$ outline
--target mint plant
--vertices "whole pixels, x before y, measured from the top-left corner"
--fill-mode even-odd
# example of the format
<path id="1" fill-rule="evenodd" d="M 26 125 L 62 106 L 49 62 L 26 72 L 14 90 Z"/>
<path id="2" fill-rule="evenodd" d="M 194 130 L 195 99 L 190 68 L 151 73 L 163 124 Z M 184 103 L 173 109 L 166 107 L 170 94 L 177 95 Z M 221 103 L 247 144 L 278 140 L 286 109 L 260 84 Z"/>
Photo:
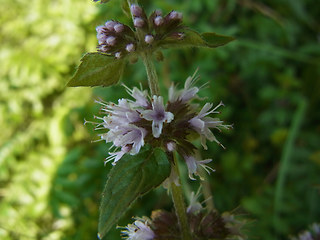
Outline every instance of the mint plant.
<path id="1" fill-rule="evenodd" d="M 232 128 L 217 117 L 218 110 L 223 104 L 204 103 L 202 107 L 194 104 L 195 100 L 201 100 L 197 95 L 201 88 L 196 86 L 198 78 L 197 72 L 187 78 L 183 88 L 179 90 L 173 83 L 168 90 L 168 101 L 165 103 L 159 89 L 159 81 L 153 61 L 153 55 L 162 56 L 161 51 L 165 49 L 184 47 L 201 47 L 214 48 L 222 46 L 232 41 L 232 37 L 211 33 L 199 33 L 189 28 L 183 24 L 183 16 L 180 12 L 172 11 L 164 15 L 160 10 L 155 10 L 148 16 L 142 7 L 135 1 L 129 0 L 126 8 L 132 18 L 133 28 L 115 20 L 109 20 L 104 24 L 96 28 L 98 41 L 97 52 L 86 54 L 72 79 L 68 83 L 69 87 L 86 86 L 111 86 L 118 83 L 125 68 L 126 62 L 134 62 L 140 57 L 144 63 L 148 78 L 149 91 L 135 87 L 131 89 L 124 85 L 130 98 L 121 98 L 115 103 L 101 100 L 96 102 L 101 105 L 102 116 L 95 116 L 96 121 L 84 121 L 95 125 L 95 129 L 104 131 L 99 135 L 102 141 L 113 143 L 105 163 L 112 162 L 113 167 L 109 174 L 102 196 L 98 232 L 98 237 L 102 239 L 137 198 L 162 184 L 168 187 L 174 204 L 175 212 L 167 212 L 163 210 L 155 211 L 150 218 L 146 217 L 137 218 L 133 224 L 129 224 L 122 232 L 124 238 L 131 239 L 229 239 L 242 237 L 239 231 L 241 224 L 231 215 L 221 215 L 214 209 L 205 209 L 195 198 L 187 209 L 185 205 L 178 166 L 178 155 L 187 166 L 190 179 L 196 180 L 196 176 L 202 177 L 201 167 L 209 173 L 214 170 L 207 165 L 212 159 L 199 160 L 196 153 L 197 147 L 193 144 L 193 140 L 200 139 L 203 148 L 207 149 L 206 140 L 214 141 L 223 147 L 212 131 Z"/>

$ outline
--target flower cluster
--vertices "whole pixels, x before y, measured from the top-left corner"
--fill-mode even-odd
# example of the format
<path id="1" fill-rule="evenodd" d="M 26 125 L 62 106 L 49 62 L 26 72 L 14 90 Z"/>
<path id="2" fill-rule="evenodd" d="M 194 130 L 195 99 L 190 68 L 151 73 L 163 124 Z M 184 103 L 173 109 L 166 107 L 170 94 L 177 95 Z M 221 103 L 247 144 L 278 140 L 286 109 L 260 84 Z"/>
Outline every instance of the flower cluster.
<path id="1" fill-rule="evenodd" d="M 149 48 L 155 48 L 164 40 L 177 39 L 181 39 L 185 36 L 182 31 L 182 14 L 173 10 L 165 16 L 162 16 L 162 12 L 159 10 L 154 11 L 148 18 L 144 10 L 139 6 L 133 3 L 130 7 L 133 20 L 133 24 L 136 30 L 136 31 L 133 30 L 128 26 L 117 21 L 111 20 L 108 21 L 103 25 L 96 27 L 98 42 L 99 44 L 97 48 L 100 52 L 115 56 L 117 58 L 121 58 L 128 54 Z"/>
<path id="2" fill-rule="evenodd" d="M 115 149 L 106 160 L 106 162 L 113 161 L 114 165 L 126 153 L 133 155 L 137 154 L 143 146 L 147 143 L 154 147 L 161 147 L 168 152 L 177 151 L 184 159 L 187 165 L 189 172 L 189 178 L 194 179 L 193 175 L 198 175 L 199 166 L 203 167 L 207 172 L 212 169 L 204 164 L 211 162 L 211 159 L 201 160 L 197 160 L 194 152 L 196 148 L 190 141 L 190 136 L 196 136 L 200 137 L 202 145 L 206 149 L 206 140 L 215 141 L 222 146 L 211 131 L 213 129 L 230 128 L 230 125 L 224 125 L 222 121 L 218 118 L 213 118 L 208 115 L 220 113 L 216 109 L 223 105 L 222 102 L 213 108 L 213 104 L 206 103 L 199 112 L 197 107 L 190 102 L 198 97 L 199 88 L 193 85 L 199 79 L 195 75 L 187 78 L 183 89 L 177 90 L 173 84 L 169 90 L 169 101 L 164 105 L 163 97 L 154 95 L 150 98 L 146 90 L 141 90 L 135 87 L 133 89 L 125 88 L 134 100 L 126 99 L 119 99 L 117 104 L 98 101 L 102 106 L 102 112 L 107 115 L 95 118 L 102 120 L 97 124 L 96 129 L 105 129 L 109 131 L 100 135 L 102 140 L 113 143 L 112 148 Z"/>
<path id="3" fill-rule="evenodd" d="M 228 213 L 224 213 L 221 215 L 216 211 L 210 211 L 206 213 L 206 209 L 201 204 L 198 200 L 199 192 L 195 194 L 193 192 L 191 201 L 186 213 L 188 217 L 190 230 L 192 235 L 192 239 L 196 240 L 207 239 L 215 239 L 219 240 L 228 239 L 246 239 L 246 236 L 242 232 L 243 227 L 245 224 L 245 219 L 239 219 L 238 216 Z M 133 240 L 138 240 L 177 239 L 181 239 L 181 230 L 178 224 L 178 220 L 175 213 L 162 210 L 157 210 L 152 212 L 151 219 L 145 217 L 141 218 L 137 218 L 133 224 L 128 224 L 121 232 L 124 239 Z"/>

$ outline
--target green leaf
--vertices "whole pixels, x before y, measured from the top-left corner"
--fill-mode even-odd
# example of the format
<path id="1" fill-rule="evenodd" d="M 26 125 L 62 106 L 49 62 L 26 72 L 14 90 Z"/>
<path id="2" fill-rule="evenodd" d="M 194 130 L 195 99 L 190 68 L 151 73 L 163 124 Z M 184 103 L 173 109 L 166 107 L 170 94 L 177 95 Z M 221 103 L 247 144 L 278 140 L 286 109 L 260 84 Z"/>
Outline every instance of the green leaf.
<path id="1" fill-rule="evenodd" d="M 88 53 L 81 59 L 81 63 L 72 79 L 68 82 L 67 87 L 88 86 L 110 86 L 116 84 L 119 80 L 122 74 L 124 68 L 125 62 L 123 59 L 116 59 L 113 57 L 98 53 Z"/>
<path id="2" fill-rule="evenodd" d="M 193 30 L 189 29 L 185 29 L 184 31 L 183 29 L 184 36 L 182 39 L 178 39 L 173 37 L 168 37 L 162 41 L 158 44 L 162 47 L 166 48 L 181 47 L 206 47 L 215 48 L 226 44 L 236 39 L 233 39 L 235 38 L 229 36 L 221 35 L 214 33 L 204 33 L 200 34 L 197 32 Z"/>
<path id="3" fill-rule="evenodd" d="M 131 18 L 131 13 L 130 8 L 128 4 L 128 1 L 127 0 L 123 0 L 121 6 L 121 8 L 123 12 L 127 17 Z"/>
<path id="4" fill-rule="evenodd" d="M 131 204 L 139 197 L 162 183 L 170 174 L 170 164 L 165 152 L 159 148 L 151 149 L 150 147 L 146 147 L 146 149 L 134 156 L 127 154 L 114 166 L 110 172 L 102 195 L 102 199 L 100 207 L 100 213 L 98 230 L 100 238 L 103 238 L 110 229 L 128 209 Z"/>
<path id="5" fill-rule="evenodd" d="M 202 33 L 201 36 L 204 40 L 207 46 L 211 48 L 213 48 L 217 47 L 222 46 L 236 39 L 230 36 L 227 36 L 214 33 L 210 32 L 206 32 L 208 33 Z"/>

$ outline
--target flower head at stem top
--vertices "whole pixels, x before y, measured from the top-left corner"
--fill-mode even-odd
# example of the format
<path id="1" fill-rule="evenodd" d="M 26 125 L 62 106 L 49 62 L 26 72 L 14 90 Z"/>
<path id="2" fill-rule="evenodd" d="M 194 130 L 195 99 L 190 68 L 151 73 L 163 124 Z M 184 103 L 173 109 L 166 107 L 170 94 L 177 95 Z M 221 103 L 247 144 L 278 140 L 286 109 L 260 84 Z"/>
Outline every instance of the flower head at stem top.
<path id="1" fill-rule="evenodd" d="M 150 16 L 147 16 L 143 8 L 138 5 L 130 1 L 129 4 L 134 28 L 129 27 L 129 26 L 114 20 L 109 20 L 103 25 L 96 27 L 98 43 L 97 48 L 99 52 L 113 56 L 118 59 L 123 58 L 128 55 L 137 53 L 139 54 L 143 52 L 147 49 L 154 51 L 166 40 L 181 40 L 185 37 L 183 33 L 184 27 L 182 24 L 182 13 L 176 11 L 172 11 L 165 16 L 162 16 L 162 12 L 158 10 L 153 11 Z"/>

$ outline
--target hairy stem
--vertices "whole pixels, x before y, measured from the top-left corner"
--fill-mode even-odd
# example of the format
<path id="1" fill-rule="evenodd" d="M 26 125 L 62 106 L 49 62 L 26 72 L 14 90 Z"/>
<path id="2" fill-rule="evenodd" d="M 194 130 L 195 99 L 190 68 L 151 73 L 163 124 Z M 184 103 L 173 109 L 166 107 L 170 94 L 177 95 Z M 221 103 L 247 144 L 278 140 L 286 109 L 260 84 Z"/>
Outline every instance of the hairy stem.
<path id="1" fill-rule="evenodd" d="M 150 51 L 146 51 L 142 53 L 141 52 L 141 56 L 147 72 L 148 80 L 149 87 L 151 92 L 151 96 L 155 95 L 159 96 L 160 94 L 158 79 L 158 78 L 154 64 L 152 61 L 152 54 Z"/>
<path id="2" fill-rule="evenodd" d="M 186 214 L 186 210 L 182 189 L 179 170 L 177 160 L 175 156 L 175 154 L 173 154 L 173 163 L 171 164 L 172 170 L 173 172 L 174 170 L 176 174 L 179 178 L 179 184 L 181 185 L 177 186 L 174 181 L 171 184 L 171 191 L 175 209 L 178 219 L 182 234 L 182 239 L 187 240 L 192 240 L 192 239 L 190 231 L 188 219 Z"/>

